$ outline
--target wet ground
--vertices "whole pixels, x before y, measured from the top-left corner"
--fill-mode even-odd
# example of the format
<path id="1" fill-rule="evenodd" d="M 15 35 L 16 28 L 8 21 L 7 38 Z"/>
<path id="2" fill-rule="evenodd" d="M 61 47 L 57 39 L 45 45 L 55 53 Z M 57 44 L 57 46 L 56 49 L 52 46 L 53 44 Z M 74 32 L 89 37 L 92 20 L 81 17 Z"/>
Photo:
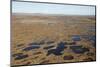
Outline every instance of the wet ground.
<path id="1" fill-rule="evenodd" d="M 96 59 L 96 43 L 95 26 L 95 19 L 91 19 L 90 20 L 91 16 L 45 16 L 32 16 L 28 17 L 22 16 L 13 16 L 12 23 L 12 36 L 11 53 L 11 62 L 12 66 L 17 65 L 24 65 L 41 64 L 55 63 L 72 62 L 76 62 L 91 61 L 95 61 Z M 46 20 L 46 22 L 42 22 L 39 20 Z M 50 21 L 52 22 L 52 21 L 57 23 L 50 23 Z M 29 20 L 28 21 L 27 24 L 25 20 Z M 20 23 L 22 22 L 22 21 L 26 23 Z M 96 17 L 91 17 L 94 18 Z M 79 19 L 81 20 L 78 20 Z"/>

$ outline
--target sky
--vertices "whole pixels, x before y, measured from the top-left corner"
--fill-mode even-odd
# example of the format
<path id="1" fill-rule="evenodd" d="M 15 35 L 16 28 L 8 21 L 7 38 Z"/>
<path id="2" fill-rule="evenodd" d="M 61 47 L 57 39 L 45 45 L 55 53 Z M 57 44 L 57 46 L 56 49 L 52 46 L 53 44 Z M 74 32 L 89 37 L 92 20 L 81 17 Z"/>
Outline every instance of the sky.
<path id="1" fill-rule="evenodd" d="M 53 4 L 41 3 L 37 3 L 33 2 L 35 3 L 31 2 L 20 2 L 16 1 L 18 2 L 14 1 L 12 3 L 12 12 L 15 13 L 38 13 L 53 14 L 58 14 L 73 15 L 95 15 L 95 6 L 87 6 L 73 5 L 69 5 L 57 4 Z"/>

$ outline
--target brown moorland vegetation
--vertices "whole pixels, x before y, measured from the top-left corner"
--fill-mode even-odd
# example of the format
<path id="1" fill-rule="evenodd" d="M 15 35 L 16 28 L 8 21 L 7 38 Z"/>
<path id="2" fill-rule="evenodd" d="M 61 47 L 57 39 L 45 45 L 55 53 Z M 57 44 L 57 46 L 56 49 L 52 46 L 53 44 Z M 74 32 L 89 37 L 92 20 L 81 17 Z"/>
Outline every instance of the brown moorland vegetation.
<path id="1" fill-rule="evenodd" d="M 95 16 L 78 16 L 72 15 L 74 16 L 68 15 L 57 15 L 39 14 L 19 14 L 16 13 L 12 14 L 11 31 L 11 62 L 12 66 L 15 65 L 24 65 L 41 64 L 56 63 L 73 62 L 90 61 L 94 61 L 96 60 L 96 56 L 95 54 L 96 50 L 95 35 L 96 37 L 95 30 L 95 25 L 96 21 L 95 20 Z"/>

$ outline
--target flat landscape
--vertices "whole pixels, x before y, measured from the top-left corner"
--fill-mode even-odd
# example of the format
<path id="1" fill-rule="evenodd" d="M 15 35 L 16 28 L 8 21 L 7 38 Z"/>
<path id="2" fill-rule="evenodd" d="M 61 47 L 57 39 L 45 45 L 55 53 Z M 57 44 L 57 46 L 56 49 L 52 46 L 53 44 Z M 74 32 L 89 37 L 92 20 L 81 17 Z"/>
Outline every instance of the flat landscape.
<path id="1" fill-rule="evenodd" d="M 30 14 L 26 13 L 12 13 L 11 31 L 11 62 L 12 66 L 17 65 L 27 65 L 42 64 L 59 63 L 77 62 L 91 61 L 95 61 L 96 59 L 96 30 L 95 32 L 96 25 L 95 16 L 75 15 L 70 15 L 52 14 L 46 14 L 34 13 Z"/>

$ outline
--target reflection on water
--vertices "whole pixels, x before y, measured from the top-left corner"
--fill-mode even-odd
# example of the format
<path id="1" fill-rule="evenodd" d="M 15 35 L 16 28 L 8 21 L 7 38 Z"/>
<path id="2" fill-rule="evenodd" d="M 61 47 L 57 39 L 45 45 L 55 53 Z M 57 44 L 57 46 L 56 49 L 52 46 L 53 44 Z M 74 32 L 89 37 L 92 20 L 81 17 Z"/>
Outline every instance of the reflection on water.
<path id="1" fill-rule="evenodd" d="M 72 35 L 72 40 L 75 41 L 80 41 L 81 39 L 79 35 Z"/>
<path id="2" fill-rule="evenodd" d="M 94 35 L 80 35 L 81 37 L 87 40 L 94 41 L 96 40 L 96 36 Z"/>

